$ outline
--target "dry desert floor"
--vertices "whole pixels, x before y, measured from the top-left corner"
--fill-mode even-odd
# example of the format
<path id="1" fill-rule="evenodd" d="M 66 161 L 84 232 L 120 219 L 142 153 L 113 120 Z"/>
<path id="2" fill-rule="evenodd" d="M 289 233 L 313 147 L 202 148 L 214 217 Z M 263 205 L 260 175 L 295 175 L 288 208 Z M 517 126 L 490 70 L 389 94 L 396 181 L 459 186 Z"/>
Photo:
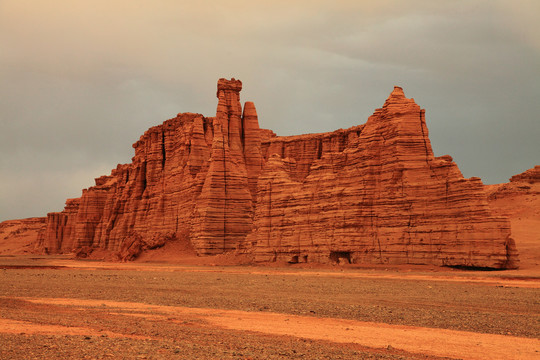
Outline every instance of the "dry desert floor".
<path id="1" fill-rule="evenodd" d="M 311 268 L 294 265 L 278 267 L 254 266 L 185 265 L 153 262 L 117 263 L 87 260 L 75 260 L 65 257 L 23 256 L 0 256 L 0 359 L 449 359 L 540 359 L 540 277 L 518 271 L 499 271 L 479 272 L 423 267 L 380 267 L 364 268 L 349 266 Z"/>

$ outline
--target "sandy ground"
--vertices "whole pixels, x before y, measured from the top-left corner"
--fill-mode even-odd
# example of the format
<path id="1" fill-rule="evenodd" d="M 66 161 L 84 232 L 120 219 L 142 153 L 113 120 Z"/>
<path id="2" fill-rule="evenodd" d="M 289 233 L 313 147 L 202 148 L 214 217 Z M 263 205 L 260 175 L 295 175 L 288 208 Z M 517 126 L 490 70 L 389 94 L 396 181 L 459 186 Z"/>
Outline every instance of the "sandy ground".
<path id="1" fill-rule="evenodd" d="M 65 335 L 100 336 L 105 335 L 109 337 L 118 338 L 123 337 L 135 339 L 150 339 L 149 337 L 145 337 L 133 335 L 116 333 L 109 331 L 99 331 L 86 327 L 66 326 L 34 323 L 29 321 L 22 321 L 0 318 L 0 332 L 4 333 L 23 334 L 36 334 L 59 335 Z M 71 299 L 70 303 L 75 303 Z"/>
<path id="2" fill-rule="evenodd" d="M 234 330 L 253 331 L 277 335 L 284 335 L 342 343 L 357 343 L 363 346 L 375 348 L 392 347 L 410 352 L 436 356 L 469 359 L 537 359 L 540 355 L 540 340 L 534 339 L 488 334 L 473 334 L 469 332 L 383 324 L 340 319 L 318 318 L 272 313 L 260 313 L 230 310 L 159 306 L 141 303 L 96 300 L 35 298 L 25 298 L 24 300 L 35 303 L 60 305 L 72 307 L 87 307 L 98 306 L 104 308 L 110 308 L 119 313 L 129 311 L 129 316 L 138 316 L 151 318 L 184 315 L 199 317 L 210 325 Z M 81 335 L 101 335 L 134 337 L 110 332 L 100 333 L 86 328 L 44 325 L 5 319 L 0 319 L 0 332 Z"/>
<path id="3" fill-rule="evenodd" d="M 364 270 L 353 266 L 312 267 L 305 270 L 302 265 L 294 266 L 288 266 L 291 270 L 286 268 L 263 266 L 226 266 L 184 265 L 172 263 L 150 263 L 130 262 L 126 263 L 76 260 L 67 257 L 63 258 L 53 258 L 41 256 L 29 258 L 44 262 L 34 268 L 102 270 L 112 270 L 159 271 L 170 272 L 194 272 L 230 274 L 283 275 L 295 277 L 302 276 L 359 279 L 394 279 L 408 281 L 428 281 L 451 282 L 488 285 L 495 286 L 527 288 L 540 288 L 540 277 L 536 276 L 536 272 L 529 269 L 506 271 L 468 271 L 452 269 L 441 269 L 430 266 L 402 266 L 370 267 L 366 271 L 346 272 L 342 270 Z M 11 265 L 4 260 L 4 264 L 0 264 L 0 268 L 32 268 L 32 265 Z"/>
<path id="4" fill-rule="evenodd" d="M 21 280 L 0 283 L 0 302 L 5 304 L 0 314 L 0 338 L 12 336 L 8 349 L 13 352 L 45 343 L 47 353 L 36 352 L 34 358 L 78 358 L 72 353 L 60 356 L 57 349 L 76 351 L 81 347 L 94 358 L 99 358 L 103 347 L 108 349 L 122 341 L 132 341 L 132 348 L 142 348 L 139 358 L 155 359 L 176 358 L 166 354 L 158 355 L 154 351 L 163 351 L 164 341 L 171 341 L 171 348 L 177 344 L 179 335 L 195 328 L 205 333 L 189 340 L 189 346 L 180 349 L 181 359 L 212 358 L 237 358 L 246 359 L 285 358 L 464 359 L 538 359 L 540 355 L 540 277 L 507 275 L 505 271 L 477 272 L 448 269 L 437 273 L 431 267 L 380 269 L 333 268 L 329 269 L 308 269 L 292 266 L 285 268 L 242 266 L 202 266 L 159 263 L 119 263 L 75 260 L 59 257 L 0 257 L 0 268 L 4 277 Z M 255 344 L 265 341 L 264 349 L 238 351 L 240 344 L 230 345 L 231 339 L 251 336 Z M 360 320 L 372 307 L 384 305 L 391 316 L 377 321 Z M 435 316 L 438 312 L 442 320 L 432 326 L 413 325 L 418 319 Z M 308 341 L 317 351 L 293 348 L 288 342 Z M 85 348 L 94 339 L 110 342 L 93 349 Z M 364 304 L 362 310 L 346 316 L 344 309 Z M 504 331 L 489 329 L 496 321 Z M 459 330 L 461 322 L 469 322 L 467 330 Z M 133 358 L 121 350 L 117 358 Z M 157 350 L 149 351 L 149 343 L 158 344 Z M 68 345 L 68 339 L 81 339 L 74 345 Z M 194 348 L 205 349 L 203 354 L 194 352 Z M 290 294 L 289 298 L 280 300 L 281 294 Z M 263 302 L 265 297 L 275 299 L 267 303 Z M 17 355 L 5 358 L 26 358 Z M 482 313 L 490 316 L 483 321 Z M 262 282 L 275 281 L 267 286 Z"/>

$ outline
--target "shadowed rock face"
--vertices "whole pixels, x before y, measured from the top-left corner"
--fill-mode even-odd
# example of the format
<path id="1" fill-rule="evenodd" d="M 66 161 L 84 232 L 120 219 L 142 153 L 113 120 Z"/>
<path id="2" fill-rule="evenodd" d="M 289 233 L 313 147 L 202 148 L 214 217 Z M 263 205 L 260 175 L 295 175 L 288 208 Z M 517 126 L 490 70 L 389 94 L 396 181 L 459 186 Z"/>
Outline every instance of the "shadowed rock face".
<path id="1" fill-rule="evenodd" d="M 130 164 L 120 165 L 109 175 L 96 179 L 96 186 L 84 190 L 81 198 L 68 200 L 64 212 L 48 214 L 47 226 L 39 241 L 40 246 L 49 253 L 68 252 L 86 247 L 118 251 L 137 240 L 137 247 L 145 249 L 179 237 L 188 238 L 200 256 L 233 251 L 252 252 L 257 261 L 405 263 L 502 268 L 516 268 L 518 261 L 508 219 L 491 215 L 481 180 L 477 178 L 465 179 L 450 156 L 434 157 L 429 139 L 423 110 L 411 99 L 406 98 L 401 88 L 396 86 L 381 109 L 377 109 L 365 124 L 329 133 L 284 137 L 277 137 L 270 130 L 260 130 L 255 105 L 248 101 L 242 110 L 239 97 L 242 84 L 239 80 L 219 79 L 217 89 L 218 105 L 215 117 L 207 118 L 200 114 L 184 113 L 148 130 L 134 145 L 135 155 Z"/>

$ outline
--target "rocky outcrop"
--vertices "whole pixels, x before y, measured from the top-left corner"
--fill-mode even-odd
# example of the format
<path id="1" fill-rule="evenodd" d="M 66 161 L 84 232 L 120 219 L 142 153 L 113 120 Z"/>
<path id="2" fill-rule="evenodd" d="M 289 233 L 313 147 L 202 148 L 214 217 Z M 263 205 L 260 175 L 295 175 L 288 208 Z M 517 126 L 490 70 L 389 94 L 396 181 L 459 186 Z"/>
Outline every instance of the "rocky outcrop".
<path id="1" fill-rule="evenodd" d="M 511 177 L 508 183 L 489 185 L 486 186 L 489 204 L 495 214 L 506 217 L 510 220 L 512 235 L 518 245 L 520 252 L 520 268 L 525 269 L 538 269 L 540 265 L 540 180 L 539 176 L 540 172 L 540 166 L 537 166 L 522 173 Z"/>
<path id="2" fill-rule="evenodd" d="M 8 220 L 0 223 L 0 254 L 7 254 L 11 255 L 16 254 L 23 254 L 35 252 L 36 240 L 40 233 L 44 231 L 47 219 L 43 217 L 35 217 L 37 218 L 32 218 L 12 220 Z"/>
<path id="3" fill-rule="evenodd" d="M 510 178 L 508 183 L 496 184 L 486 186 L 486 192 L 488 196 L 488 200 L 491 201 L 504 198 L 508 199 L 515 198 L 519 198 L 525 195 L 530 195 L 535 196 L 540 194 L 540 165 L 536 165 L 535 167 L 527 170 Z M 520 200 L 515 204 L 518 208 L 522 205 Z M 496 205 L 494 210 L 500 210 L 500 206 Z"/>
<path id="4" fill-rule="evenodd" d="M 180 234 L 189 238 L 198 255 L 210 255 L 233 251 L 252 253 L 257 261 L 402 263 L 501 268 L 516 268 L 518 261 L 507 218 L 492 215 L 481 180 L 477 178 L 465 179 L 450 156 L 435 157 L 431 148 L 423 110 L 411 99 L 406 98 L 401 88 L 396 87 L 381 109 L 377 109 L 365 124 L 329 133 L 284 137 L 278 137 L 270 131 L 260 129 L 254 104 L 248 101 L 242 109 L 239 96 L 242 86 L 241 81 L 220 79 L 217 88 L 218 105 L 215 118 L 186 112 L 149 130 L 134 144 L 135 155 L 130 164 L 120 165 L 109 175 L 98 178 L 95 186 L 83 191 L 81 198 L 67 201 L 64 212 L 48 214 L 46 230 L 40 240 L 40 246 L 47 252 L 68 252 L 83 248 L 96 248 L 122 252 L 128 260 L 143 250 L 175 239 Z"/>
<path id="5" fill-rule="evenodd" d="M 535 184 L 540 183 L 540 165 L 537 165 L 533 168 L 529 169 L 522 173 L 515 175 L 510 178 L 510 182 L 526 182 L 531 184 Z"/>

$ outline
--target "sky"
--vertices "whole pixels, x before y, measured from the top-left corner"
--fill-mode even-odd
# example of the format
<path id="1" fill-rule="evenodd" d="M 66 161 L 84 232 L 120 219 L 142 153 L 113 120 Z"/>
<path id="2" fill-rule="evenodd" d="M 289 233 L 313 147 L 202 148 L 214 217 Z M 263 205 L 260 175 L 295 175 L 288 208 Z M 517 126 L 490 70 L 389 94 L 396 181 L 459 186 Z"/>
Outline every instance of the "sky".
<path id="1" fill-rule="evenodd" d="M 67 198 L 80 197 L 82 189 L 94 185 L 94 178 L 107 174 L 119 163 L 130 163 L 134 152 L 131 145 L 148 129 L 181 112 L 193 112 L 214 117 L 217 103 L 215 96 L 217 79 L 234 77 L 243 81 L 241 101 L 254 101 L 261 126 L 282 135 L 325 132 L 365 123 L 374 110 L 380 107 L 397 84 L 426 111 L 426 119 L 435 156 L 452 155 L 465 177 L 479 176 L 487 184 L 506 182 L 509 177 L 540 163 L 540 1 L 535 0 L 359 1 L 275 0 L 271 1 L 93 0 L 0 0 L 0 220 L 44 216 L 49 212 L 61 211 Z"/>

